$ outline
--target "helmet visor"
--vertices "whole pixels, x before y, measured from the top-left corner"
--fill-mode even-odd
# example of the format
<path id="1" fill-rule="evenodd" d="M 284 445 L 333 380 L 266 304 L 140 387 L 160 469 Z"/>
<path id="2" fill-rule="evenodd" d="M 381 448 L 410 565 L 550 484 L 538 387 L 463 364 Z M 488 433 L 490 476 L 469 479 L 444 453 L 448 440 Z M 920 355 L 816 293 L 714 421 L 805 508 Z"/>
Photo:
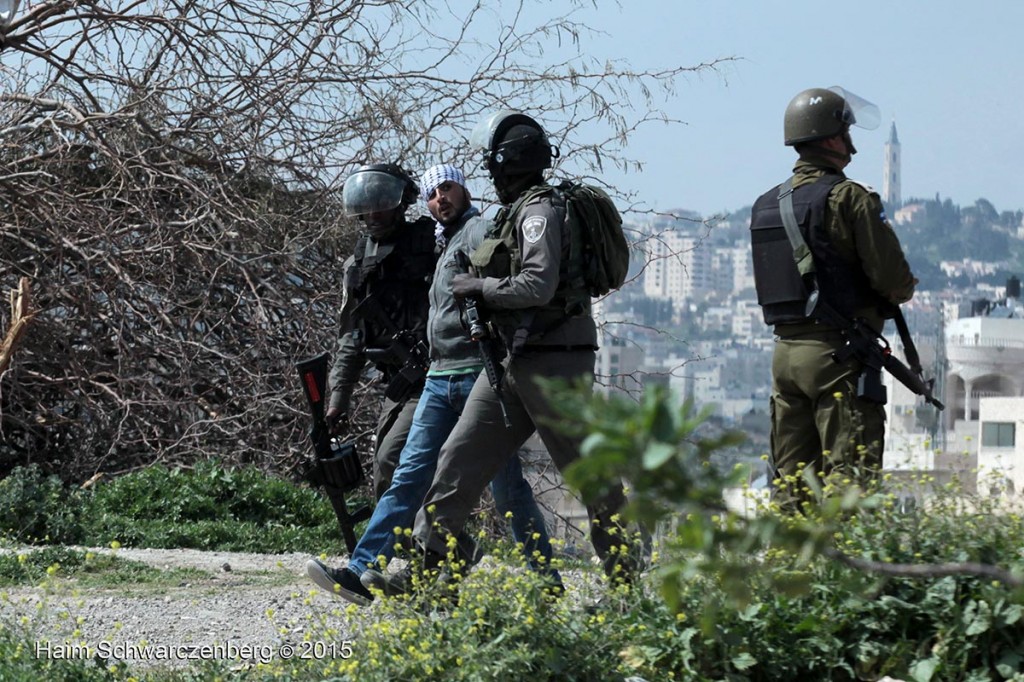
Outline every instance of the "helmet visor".
<path id="1" fill-rule="evenodd" d="M 406 185 L 405 181 L 393 175 L 379 171 L 361 171 L 350 176 L 346 181 L 343 188 L 343 201 L 345 214 L 350 217 L 357 217 L 366 214 L 394 209 L 401 204 Z"/>
<path id="2" fill-rule="evenodd" d="M 876 129 L 880 123 L 880 112 L 876 105 L 839 86 L 833 86 L 828 89 L 843 98 L 845 104 L 842 114 L 842 120 L 849 125 L 854 125 L 866 130 Z"/>
<path id="3" fill-rule="evenodd" d="M 484 118 L 478 123 L 470 134 L 469 143 L 471 148 L 487 152 L 492 151 L 493 137 L 500 123 L 506 118 L 517 113 L 511 110 L 505 109 L 496 112 Z"/>

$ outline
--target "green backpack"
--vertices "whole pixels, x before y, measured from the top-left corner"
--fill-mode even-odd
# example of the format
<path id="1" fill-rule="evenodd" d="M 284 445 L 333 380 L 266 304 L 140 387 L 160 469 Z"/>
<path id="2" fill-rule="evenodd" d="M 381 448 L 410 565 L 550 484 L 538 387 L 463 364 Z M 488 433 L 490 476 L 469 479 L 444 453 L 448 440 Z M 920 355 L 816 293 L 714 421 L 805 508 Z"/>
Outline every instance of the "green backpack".
<path id="1" fill-rule="evenodd" d="M 566 219 L 573 236 L 569 259 L 570 265 L 569 273 L 570 286 L 580 286 L 588 291 L 591 297 L 599 297 L 620 288 L 627 278 L 630 260 L 629 247 L 623 229 L 622 219 L 610 196 L 600 188 L 580 183 L 563 182 L 557 187 L 566 199 Z"/>
<path id="2" fill-rule="evenodd" d="M 608 194 L 599 188 L 579 183 L 564 182 L 556 187 L 545 184 L 529 189 L 509 208 L 498 213 L 492 231 L 470 257 L 482 276 L 501 277 L 518 274 L 522 262 L 515 234 L 516 218 L 522 206 L 540 195 L 556 193 L 556 201 L 564 200 L 566 208 L 566 222 L 572 236 L 569 257 L 564 264 L 561 290 L 579 292 L 580 296 L 600 297 L 621 287 L 627 276 L 630 258 L 629 249 L 623 230 L 621 216 Z"/>

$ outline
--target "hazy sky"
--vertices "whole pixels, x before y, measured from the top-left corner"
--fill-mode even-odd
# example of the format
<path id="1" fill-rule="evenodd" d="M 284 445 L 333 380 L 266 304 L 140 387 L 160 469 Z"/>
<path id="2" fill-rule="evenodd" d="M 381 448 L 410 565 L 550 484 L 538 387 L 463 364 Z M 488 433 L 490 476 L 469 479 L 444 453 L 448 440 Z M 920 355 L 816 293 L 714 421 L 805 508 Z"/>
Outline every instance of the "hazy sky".
<path id="1" fill-rule="evenodd" d="M 721 57 L 741 58 L 720 73 L 684 81 L 666 111 L 688 123 L 686 128 L 650 128 L 635 140 L 628 154 L 647 163 L 643 175 L 607 177 L 612 184 L 641 191 L 640 198 L 656 209 L 687 208 L 707 215 L 748 205 L 762 192 L 785 178 L 796 155 L 782 144 L 782 114 L 791 97 L 805 88 L 839 85 L 877 104 L 883 121 L 876 131 L 852 130 L 858 152 L 846 174 L 881 189 L 883 146 L 894 118 L 902 147 L 902 198 L 942 196 L 964 206 L 986 197 L 1000 212 L 1024 207 L 1024 0 L 862 0 L 858 2 L 734 0 L 628 0 L 621 9 L 608 2 L 581 15 L 586 24 L 608 32 L 609 39 L 591 41 L 589 51 L 595 57 L 624 58 L 637 67 L 676 64 L 691 65 Z"/>

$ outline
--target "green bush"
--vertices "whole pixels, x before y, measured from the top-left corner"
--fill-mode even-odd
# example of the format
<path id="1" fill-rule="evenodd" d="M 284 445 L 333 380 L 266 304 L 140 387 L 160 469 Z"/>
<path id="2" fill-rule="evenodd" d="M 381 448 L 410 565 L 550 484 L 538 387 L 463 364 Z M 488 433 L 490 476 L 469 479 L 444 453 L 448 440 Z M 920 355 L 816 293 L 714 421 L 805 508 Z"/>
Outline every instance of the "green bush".
<path id="1" fill-rule="evenodd" d="M 126 546 L 276 553 L 292 551 L 339 551 L 341 542 L 340 531 L 330 505 L 318 491 L 266 475 L 254 467 L 230 469 L 215 461 L 203 461 L 190 470 L 156 465 L 99 485 L 84 501 L 84 524 L 89 543 L 104 544 L 116 539 Z"/>
<path id="2" fill-rule="evenodd" d="M 35 682 L 42 680 L 57 682 L 105 682 L 117 679 L 105 668 L 89 660 L 66 660 L 37 656 L 36 647 L 38 639 L 20 628 L 0 624 L 0 678 L 5 682 Z"/>
<path id="3" fill-rule="evenodd" d="M 316 490 L 267 475 L 254 467 L 229 468 L 216 461 L 202 461 L 191 469 L 154 465 L 83 490 L 64 485 L 56 476 L 46 476 L 35 466 L 17 468 L 0 483 L 0 535 L 13 543 L 106 545 L 115 540 L 127 546 L 158 548 L 191 548 L 209 550 L 275 553 L 299 551 L 336 553 L 342 549 L 341 534 L 329 502 Z"/>
<path id="4" fill-rule="evenodd" d="M 0 535 L 15 543 L 39 544 L 44 543 L 75 544 L 82 538 L 81 509 L 73 493 L 56 475 L 46 475 L 36 464 L 17 468 L 0 481 Z"/>
<path id="5" fill-rule="evenodd" d="M 890 490 L 885 480 L 878 489 L 861 491 L 844 480 L 806 481 L 819 500 L 805 515 L 789 515 L 764 504 L 753 519 L 731 512 L 723 502 L 723 485 L 729 481 L 712 466 L 715 453 L 736 436 L 710 433 L 690 404 L 671 409 L 668 393 L 654 388 L 639 402 L 564 394 L 558 402 L 566 411 L 567 421 L 586 424 L 585 458 L 567 472 L 567 479 L 582 491 L 597 490 L 620 477 L 633 482 L 633 499 L 624 516 L 651 524 L 669 524 L 655 578 L 669 608 L 701 621 L 700 637 L 692 640 L 701 679 L 791 680 L 796 679 L 835 680 L 874 679 L 887 674 L 910 680 L 1009 680 L 1024 668 L 1024 589 L 1011 589 L 1008 584 L 1024 585 L 1024 524 L 1019 514 L 1000 508 L 997 501 L 968 495 L 954 484 L 933 493 L 923 505 L 907 514 L 897 511 L 898 490 Z"/>
<path id="6" fill-rule="evenodd" d="M 16 555 L 12 553 L 0 554 L 0 586 L 37 583 L 46 577 L 50 568 L 56 566 L 66 571 L 75 571 L 85 563 L 85 553 L 60 546 L 55 546 Z"/>

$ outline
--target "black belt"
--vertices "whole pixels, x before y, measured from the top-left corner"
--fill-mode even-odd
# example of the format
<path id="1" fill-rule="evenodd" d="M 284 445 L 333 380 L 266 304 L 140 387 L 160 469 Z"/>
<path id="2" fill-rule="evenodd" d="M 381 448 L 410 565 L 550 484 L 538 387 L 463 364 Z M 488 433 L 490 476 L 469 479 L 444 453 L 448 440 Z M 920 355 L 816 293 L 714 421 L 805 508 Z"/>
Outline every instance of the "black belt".
<path id="1" fill-rule="evenodd" d="M 799 341 L 808 340 L 828 342 L 838 342 L 845 341 L 846 338 L 842 332 L 838 331 L 821 331 L 813 330 L 807 332 L 783 335 L 779 335 L 779 339 L 785 341 Z"/>

